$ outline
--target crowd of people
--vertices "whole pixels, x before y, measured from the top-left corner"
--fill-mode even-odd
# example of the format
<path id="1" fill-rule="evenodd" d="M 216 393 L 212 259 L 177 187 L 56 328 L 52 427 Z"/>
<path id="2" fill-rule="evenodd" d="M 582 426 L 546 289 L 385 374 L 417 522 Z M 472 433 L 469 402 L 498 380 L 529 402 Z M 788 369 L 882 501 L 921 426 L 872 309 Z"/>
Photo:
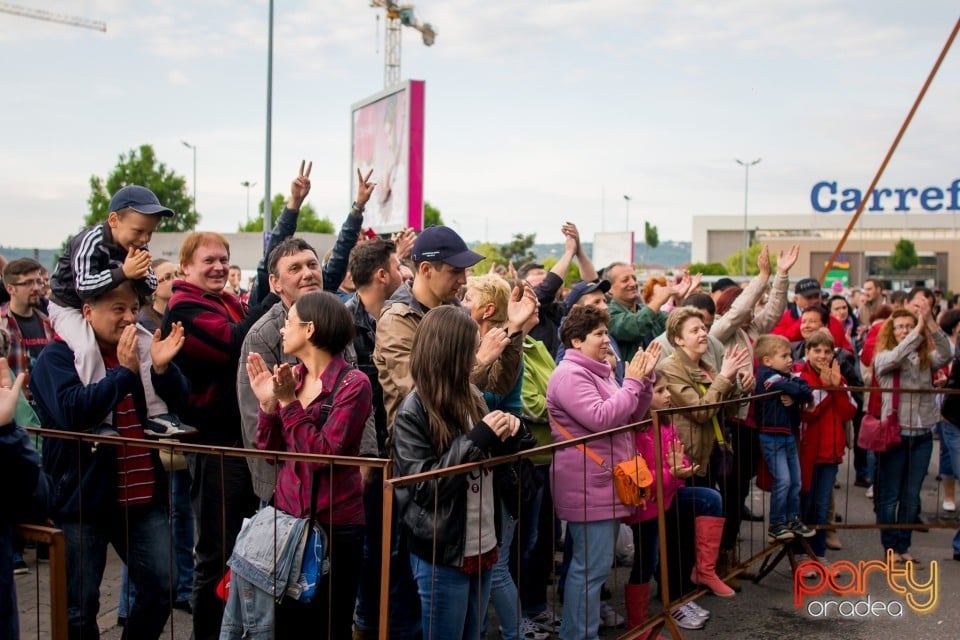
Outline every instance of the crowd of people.
<path id="1" fill-rule="evenodd" d="M 302 164 L 250 289 L 241 289 L 227 238 L 215 232 L 195 231 L 183 239 L 177 264 L 151 258 L 147 244 L 162 217 L 176 215 L 143 186 L 127 185 L 112 196 L 108 219 L 71 239 L 51 276 L 33 259 L 12 260 L 1 269 L 7 300 L 0 308 L 0 470 L 22 489 L 8 499 L 0 523 L 0 615 L 0 637 L 18 637 L 13 572 L 26 570 L 13 524 L 48 517 L 66 534 L 70 638 L 97 638 L 101 582 L 110 545 L 125 563 L 120 609 L 125 638 L 159 638 L 173 607 L 191 612 L 194 638 L 266 638 L 314 629 L 327 638 L 376 638 L 380 624 L 381 549 L 390 546 L 388 637 L 415 638 L 597 638 L 600 628 L 644 624 L 663 546 L 671 600 L 702 586 L 718 597 L 734 597 L 741 585 L 727 574 L 737 565 L 742 520 L 767 520 L 770 542 L 807 546 L 818 560 L 843 547 L 833 524 L 836 472 L 850 449 L 858 485 L 874 499 L 877 524 L 916 524 L 921 490 L 938 432 L 943 478 L 960 468 L 960 398 L 898 392 L 902 389 L 960 388 L 960 367 L 952 367 L 960 314 L 924 286 L 888 295 L 874 278 L 861 289 L 831 288 L 829 298 L 815 279 L 789 280 L 800 247 L 780 254 L 775 266 L 766 248 L 758 255 L 758 275 L 743 284 L 723 277 L 706 290 L 699 275 L 658 276 L 641 283 L 632 264 L 614 263 L 597 272 L 571 223 L 561 225 L 565 251 L 549 269 L 533 261 L 505 274 L 473 271 L 481 259 L 455 231 L 442 225 L 370 240 L 362 231 L 364 206 L 377 186 L 359 172 L 356 198 L 327 257 L 295 234 L 299 210 L 310 191 L 310 167 Z M 256 597 L 227 567 L 245 519 L 266 506 L 315 522 L 328 542 L 327 573 L 311 602 Z M 135 443 L 149 436 L 268 451 L 391 459 L 397 483 L 390 538 L 383 538 L 383 468 L 200 454 L 171 457 Z M 614 469 L 626 461 L 647 467 L 665 502 L 625 500 L 617 491 Z M 609 579 L 621 524 L 632 531 L 634 558 L 624 590 L 625 618 L 610 603 Z M 863 414 L 897 421 L 901 446 L 875 454 L 856 445 Z M 45 436 L 40 457 L 21 429 L 23 425 L 132 438 L 121 446 Z M 881 529 L 878 551 L 922 568 L 923 560 L 912 555 L 910 528 Z M 671 613 L 681 628 L 703 629 L 711 613 L 692 600 Z M 744 504 L 754 478 L 771 493 L 766 517 Z M 552 443 L 555 447 L 488 469 L 473 464 Z M 547 597 L 555 550 L 563 550 L 557 603 Z M 956 510 L 952 482 L 945 484 L 944 510 Z M 583 279 L 564 286 L 574 261 Z M 243 604 L 224 610 L 224 590 Z M 664 512 L 667 539 L 659 540 L 659 512 Z M 660 415 L 659 443 L 648 419 Z M 862 385 L 891 390 L 863 395 Z M 614 430 L 573 446 L 569 441 Z M 442 471 L 471 464 L 469 472 Z"/>

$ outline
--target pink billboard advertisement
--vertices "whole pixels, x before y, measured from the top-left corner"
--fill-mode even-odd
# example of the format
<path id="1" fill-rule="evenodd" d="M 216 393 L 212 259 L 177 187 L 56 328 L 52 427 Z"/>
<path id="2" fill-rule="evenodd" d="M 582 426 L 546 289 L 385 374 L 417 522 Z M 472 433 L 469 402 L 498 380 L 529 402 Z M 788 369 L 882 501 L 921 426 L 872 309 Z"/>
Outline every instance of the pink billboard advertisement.
<path id="1" fill-rule="evenodd" d="M 424 81 L 409 80 L 362 100 L 351 107 L 352 112 L 351 195 L 357 192 L 357 167 L 365 175 L 372 170 L 372 179 L 377 185 L 364 213 L 364 223 L 379 234 L 394 232 L 410 226 L 418 230 L 422 228 L 423 200 Z"/>

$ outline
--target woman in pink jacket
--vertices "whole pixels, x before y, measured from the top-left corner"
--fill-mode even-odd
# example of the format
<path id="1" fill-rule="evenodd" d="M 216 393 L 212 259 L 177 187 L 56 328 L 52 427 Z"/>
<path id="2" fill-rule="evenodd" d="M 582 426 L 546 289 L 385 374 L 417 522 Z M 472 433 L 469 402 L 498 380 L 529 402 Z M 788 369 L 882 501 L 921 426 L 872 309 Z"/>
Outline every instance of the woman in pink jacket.
<path id="1" fill-rule="evenodd" d="M 590 441 L 586 446 L 603 460 L 602 466 L 580 447 L 568 447 L 557 450 L 551 472 L 551 485 L 557 516 L 567 522 L 567 534 L 572 542 L 572 556 L 566 577 L 564 611 L 560 634 L 562 640 L 595 640 L 599 635 L 601 586 L 610 574 L 614 556 L 614 541 L 620 519 L 631 514 L 634 509 L 618 500 L 613 484 L 612 469 L 619 463 L 636 457 L 636 448 L 632 432 L 624 432 Z M 649 407 L 654 368 L 659 356 L 659 343 L 653 343 L 647 351 L 639 351 L 627 366 L 623 386 L 617 385 L 607 358 L 610 342 L 607 331 L 609 316 L 607 312 L 590 306 L 573 307 L 561 329 L 561 339 L 566 349 L 564 357 L 549 380 L 546 399 L 554 443 L 606 431 L 640 421 Z"/>

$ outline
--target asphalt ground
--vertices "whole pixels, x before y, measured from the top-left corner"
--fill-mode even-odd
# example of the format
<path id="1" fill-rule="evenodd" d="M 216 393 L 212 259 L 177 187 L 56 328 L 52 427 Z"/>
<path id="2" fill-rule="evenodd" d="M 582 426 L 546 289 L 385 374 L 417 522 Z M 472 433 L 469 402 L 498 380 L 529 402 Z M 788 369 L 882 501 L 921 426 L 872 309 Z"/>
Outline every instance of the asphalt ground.
<path id="1" fill-rule="evenodd" d="M 758 585 L 743 580 L 743 591 L 728 600 L 708 595 L 698 598 L 698 603 L 713 613 L 703 630 L 682 632 L 685 638 L 733 638 L 747 640 L 835 640 L 839 638 L 854 640 L 923 640 L 935 638 L 960 638 L 960 609 L 954 601 L 960 591 L 960 562 L 953 560 L 951 542 L 960 521 L 938 510 L 942 498 L 936 476 L 936 449 L 922 491 L 923 516 L 929 522 L 940 522 L 949 528 L 930 528 L 928 533 L 914 532 L 911 554 L 926 562 L 926 568 L 914 575 L 919 583 L 933 581 L 933 594 L 918 596 L 922 603 L 936 597 L 936 603 L 928 613 L 917 613 L 907 603 L 905 594 L 893 592 L 884 571 L 876 570 L 864 582 L 863 594 L 837 595 L 828 588 L 823 594 L 807 596 L 801 609 L 794 605 L 794 579 L 786 559 Z M 25 554 L 31 573 L 16 577 L 22 639 L 49 638 L 49 602 L 46 563 L 37 564 L 33 550 Z M 872 501 L 865 497 L 863 488 L 852 486 L 853 474 L 846 464 L 841 467 L 836 500 L 844 525 L 873 524 Z M 839 529 L 843 550 L 827 552 L 828 562 L 881 560 L 883 555 L 878 529 Z M 98 620 L 102 638 L 120 638 L 122 629 L 116 625 L 121 563 L 111 550 L 101 588 L 101 608 Z M 765 546 L 765 523 L 744 523 L 741 532 L 741 553 L 744 559 L 760 552 Z M 164 637 L 187 640 L 190 635 L 190 615 L 174 610 Z M 763 512 L 767 496 L 755 488 L 750 498 L 754 511 Z M 620 566 L 607 584 L 623 585 L 630 570 Z M 613 586 L 615 606 L 623 613 L 622 588 Z M 604 629 L 601 638 L 621 637 L 624 629 Z M 841 586 L 850 579 L 849 571 L 836 576 Z M 903 584 L 903 576 L 894 578 L 894 584 Z"/>

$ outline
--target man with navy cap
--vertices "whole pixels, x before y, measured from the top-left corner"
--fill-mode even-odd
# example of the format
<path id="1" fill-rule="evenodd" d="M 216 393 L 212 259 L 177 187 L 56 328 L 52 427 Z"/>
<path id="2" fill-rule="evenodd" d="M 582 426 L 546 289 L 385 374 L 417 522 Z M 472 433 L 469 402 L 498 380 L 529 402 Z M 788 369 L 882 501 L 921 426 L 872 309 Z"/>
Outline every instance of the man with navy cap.
<path id="1" fill-rule="evenodd" d="M 432 226 L 423 230 L 415 241 L 411 256 L 415 266 L 415 278 L 412 285 L 401 285 L 384 304 L 376 330 L 376 344 L 373 354 L 384 396 L 388 429 L 392 424 L 401 401 L 414 387 L 410 371 L 410 353 L 415 332 L 420 321 L 429 310 L 444 304 L 459 305 L 458 293 L 466 283 L 467 270 L 484 257 L 472 251 L 455 231 L 445 226 Z M 488 331 L 481 342 L 471 380 L 482 390 L 504 395 L 513 387 L 517 377 L 522 355 L 523 327 L 530 315 L 536 312 L 537 304 L 532 292 L 527 291 L 519 302 L 513 294 L 508 307 L 507 328 Z"/>

